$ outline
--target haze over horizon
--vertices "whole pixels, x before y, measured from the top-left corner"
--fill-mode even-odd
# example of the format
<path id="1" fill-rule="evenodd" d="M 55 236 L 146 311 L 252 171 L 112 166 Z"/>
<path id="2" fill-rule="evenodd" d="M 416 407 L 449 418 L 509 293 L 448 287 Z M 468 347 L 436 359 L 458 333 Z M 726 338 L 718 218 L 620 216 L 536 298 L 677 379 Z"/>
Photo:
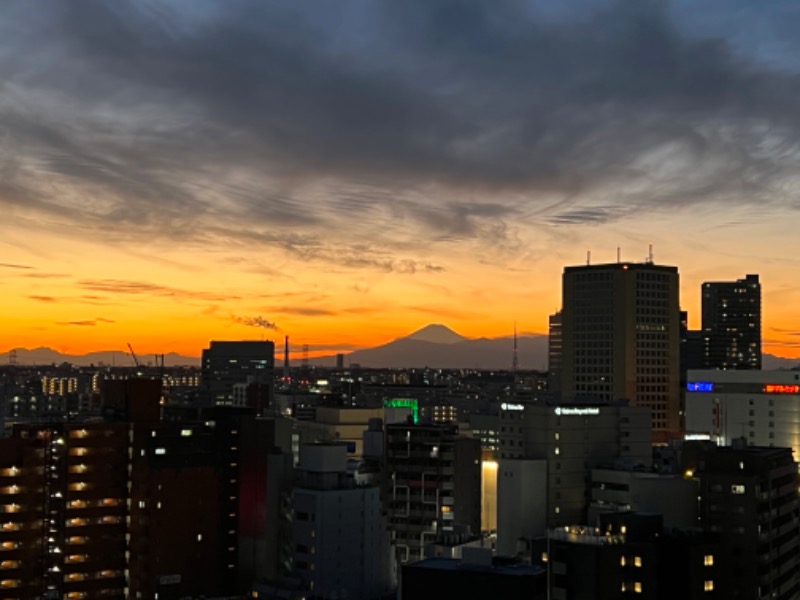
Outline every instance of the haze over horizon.
<path id="1" fill-rule="evenodd" d="M 800 9 L 788 0 L 692 3 L 685 0 L 585 0 L 441 2 L 234 0 L 222 4 L 207 0 L 54 3 L 8 0 L 0 26 L 0 206 L 7 216 L 0 224 L 0 349 L 47 346 L 71 354 L 132 344 L 142 355 L 173 351 L 194 356 L 211 340 L 287 335 L 316 354 L 346 352 L 400 337 L 434 320 L 468 337 L 510 336 L 515 320 L 519 330 L 547 334 L 547 316 L 560 307 L 562 267 L 584 263 L 590 248 L 593 263 L 614 262 L 618 245 L 624 260 L 643 260 L 652 241 L 656 262 L 680 267 L 681 302 L 693 328 L 699 326 L 700 283 L 759 274 L 763 286 L 763 351 L 780 356 L 800 358 L 798 164 L 800 156 Z"/>

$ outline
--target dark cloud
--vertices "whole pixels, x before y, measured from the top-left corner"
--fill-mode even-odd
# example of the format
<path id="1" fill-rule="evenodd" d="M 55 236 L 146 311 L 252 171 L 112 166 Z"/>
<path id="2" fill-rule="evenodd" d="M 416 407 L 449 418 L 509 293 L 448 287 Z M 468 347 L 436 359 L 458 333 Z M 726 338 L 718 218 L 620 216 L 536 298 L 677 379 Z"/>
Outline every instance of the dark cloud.
<path id="1" fill-rule="evenodd" d="M 0 54 L 0 137 L 11 151 L 0 151 L 0 204 L 14 204 L 122 241 L 158 236 L 208 243 L 231 240 L 281 248 L 293 257 L 360 269 L 406 274 L 441 270 L 439 266 L 399 250 L 402 231 L 419 229 L 430 242 L 476 237 L 503 252 L 520 249 L 512 228 L 521 223 L 566 227 L 610 222 L 653 208 L 717 201 L 791 206 L 798 197 L 794 177 L 800 146 L 800 81 L 791 52 L 798 12 L 779 0 L 764 1 L 788 18 L 771 20 L 769 55 L 739 33 L 721 2 L 691 8 L 664 0 L 574 0 L 554 2 L 418 0 L 361 2 L 229 0 L 222 9 L 209 4 L 86 1 L 54 4 L 42 12 L 31 3 L 13 2 L 14 22 L 27 24 L 38 35 L 22 35 L 23 27 L 0 26 L 8 45 Z M 164 287 L 146 293 L 173 294 Z M 123 285 L 122 293 L 141 293 Z"/>
<path id="2" fill-rule="evenodd" d="M 0 268 L 12 269 L 27 270 L 34 269 L 34 267 L 23 265 L 4 263 L 0 263 Z"/>
<path id="3" fill-rule="evenodd" d="M 34 272 L 32 273 L 24 273 L 22 276 L 26 278 L 37 279 L 53 279 L 68 278 L 69 275 L 54 273 L 45 273 Z"/>
<path id="4" fill-rule="evenodd" d="M 56 325 L 63 326 L 68 326 L 91 327 L 97 326 L 101 324 L 112 324 L 116 322 L 115 320 L 99 317 L 91 320 L 80 320 L 60 322 L 56 322 Z"/>
<path id="5" fill-rule="evenodd" d="M 800 331 L 796 330 L 782 328 L 770 327 L 770 331 L 777 332 L 785 335 L 792 336 L 800 337 Z M 773 339 L 770 343 L 776 343 Z"/>
<path id="6" fill-rule="evenodd" d="M 36 295 L 29 295 L 28 298 L 40 302 L 50 303 L 57 302 L 58 298 L 50 296 Z"/>
<path id="7" fill-rule="evenodd" d="M 154 296 L 187 299 L 192 299 L 210 301 L 221 301 L 239 299 L 239 296 L 227 295 L 201 291 L 188 290 L 159 285 L 147 282 L 110 279 L 78 281 L 78 285 L 85 290 L 114 294 Z M 83 298 L 97 298 L 90 295 Z"/>
<path id="8" fill-rule="evenodd" d="M 323 308 L 298 305 L 299 306 L 290 306 L 274 307 L 272 310 L 277 313 L 283 314 L 304 316 L 308 317 L 327 316 L 335 316 L 340 313 L 332 310 Z"/>

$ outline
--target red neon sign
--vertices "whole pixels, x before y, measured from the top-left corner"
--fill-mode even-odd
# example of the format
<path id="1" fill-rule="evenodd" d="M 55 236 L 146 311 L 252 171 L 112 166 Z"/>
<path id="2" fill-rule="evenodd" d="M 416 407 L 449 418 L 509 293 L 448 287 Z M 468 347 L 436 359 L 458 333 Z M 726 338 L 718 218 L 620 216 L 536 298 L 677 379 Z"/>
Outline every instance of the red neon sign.
<path id="1" fill-rule="evenodd" d="M 765 384 L 764 391 L 767 393 L 800 394 L 800 385 L 769 384 Z"/>

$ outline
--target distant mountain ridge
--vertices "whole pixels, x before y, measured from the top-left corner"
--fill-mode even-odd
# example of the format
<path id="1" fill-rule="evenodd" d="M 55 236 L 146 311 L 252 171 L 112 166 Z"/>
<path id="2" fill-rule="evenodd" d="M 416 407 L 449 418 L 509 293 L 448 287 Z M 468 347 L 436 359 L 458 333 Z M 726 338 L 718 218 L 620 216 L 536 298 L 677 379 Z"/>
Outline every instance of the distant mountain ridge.
<path id="1" fill-rule="evenodd" d="M 358 350 L 345 355 L 345 364 L 373 368 L 475 368 L 495 370 L 511 369 L 513 360 L 513 337 L 487 338 L 468 338 L 441 324 L 431 324 L 408 335 L 375 347 Z M 69 363 L 81 366 L 134 366 L 133 359 L 128 351 L 101 351 L 80 355 L 63 354 L 46 346 L 34 349 L 16 348 L 16 363 L 23 366 Z M 524 370 L 547 370 L 548 336 L 524 334 L 518 336 L 518 349 L 519 367 Z M 800 367 L 800 359 L 791 359 L 764 353 L 762 367 L 766 370 L 790 369 Z M 201 358 L 171 353 L 165 355 L 165 367 L 199 366 Z M 314 365 L 331 367 L 336 364 L 336 356 L 313 357 L 309 362 Z M 154 354 L 136 355 L 142 365 L 155 364 Z M 9 365 L 10 351 L 0 354 L 0 365 Z M 280 349 L 276 346 L 276 365 L 280 360 Z M 293 359 L 292 364 L 296 367 L 297 361 Z"/>
<path id="2" fill-rule="evenodd" d="M 16 352 L 16 363 L 21 366 L 44 365 L 67 363 L 80 366 L 101 365 L 123 367 L 128 366 L 132 367 L 136 364 L 128 351 L 97 351 L 82 355 L 63 354 L 46 346 L 34 349 L 17 348 L 5 353 L 0 353 L 0 364 L 9 364 L 11 351 Z M 165 367 L 188 366 L 199 366 L 200 358 L 185 356 L 175 353 L 164 354 L 164 363 Z M 137 354 L 137 359 L 141 365 L 155 364 L 156 360 L 153 354 L 145 354 L 141 355 Z"/>
<path id="3" fill-rule="evenodd" d="M 448 369 L 471 368 L 494 370 L 511 370 L 513 361 L 513 337 L 489 338 L 468 338 L 441 324 L 432 324 L 403 337 L 379 346 L 355 351 L 345 355 L 346 364 L 372 368 L 420 368 L 424 367 Z M 521 369 L 545 370 L 547 365 L 547 347 L 548 337 L 544 335 L 519 335 L 518 340 L 519 365 Z M 312 358 L 311 363 L 320 366 L 331 366 L 335 364 L 335 356 Z"/>
<path id="4" fill-rule="evenodd" d="M 376 347 L 358 350 L 345 355 L 345 364 L 373 368 L 473 368 L 496 370 L 511 369 L 513 360 L 513 337 L 487 338 L 468 338 L 441 324 L 431 324 L 406 336 Z M 546 371 L 548 362 L 548 336 L 544 334 L 538 335 L 525 334 L 518 336 L 518 349 L 519 369 Z M 800 359 L 789 359 L 765 353 L 763 357 L 763 369 L 768 370 L 790 369 L 800 367 Z M 312 358 L 311 364 L 322 366 L 334 366 L 335 356 Z"/>

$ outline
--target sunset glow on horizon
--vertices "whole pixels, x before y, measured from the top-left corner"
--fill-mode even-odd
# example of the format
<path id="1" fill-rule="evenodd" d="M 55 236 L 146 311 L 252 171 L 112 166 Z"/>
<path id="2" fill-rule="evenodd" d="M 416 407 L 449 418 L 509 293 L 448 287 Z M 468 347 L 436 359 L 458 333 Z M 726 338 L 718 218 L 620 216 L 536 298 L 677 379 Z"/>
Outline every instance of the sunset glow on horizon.
<path id="1" fill-rule="evenodd" d="M 58 3 L 48 12 L 12 0 L 0 28 L 0 140 L 0 299 L 0 352 L 45 346 L 70 355 L 135 347 L 136 353 L 198 356 L 211 340 L 273 339 L 279 349 L 288 334 L 294 353 L 307 344 L 312 357 L 384 344 L 431 323 L 441 323 L 468 337 L 502 337 L 513 333 L 547 334 L 548 316 L 561 307 L 561 270 L 570 265 L 616 262 L 618 246 L 623 261 L 642 262 L 653 244 L 656 263 L 679 267 L 682 309 L 689 312 L 690 328 L 700 328 L 700 284 L 759 274 L 762 287 L 763 352 L 800 359 L 800 251 L 797 166 L 800 159 L 800 71 L 795 36 L 774 29 L 783 17 L 754 2 L 733 15 L 717 0 L 699 7 L 682 2 L 478 2 L 452 6 L 437 3 L 240 1 L 225 3 L 174 0 L 150 9 L 137 2 Z M 758 33 L 742 34 L 740 24 L 758 21 Z"/>

